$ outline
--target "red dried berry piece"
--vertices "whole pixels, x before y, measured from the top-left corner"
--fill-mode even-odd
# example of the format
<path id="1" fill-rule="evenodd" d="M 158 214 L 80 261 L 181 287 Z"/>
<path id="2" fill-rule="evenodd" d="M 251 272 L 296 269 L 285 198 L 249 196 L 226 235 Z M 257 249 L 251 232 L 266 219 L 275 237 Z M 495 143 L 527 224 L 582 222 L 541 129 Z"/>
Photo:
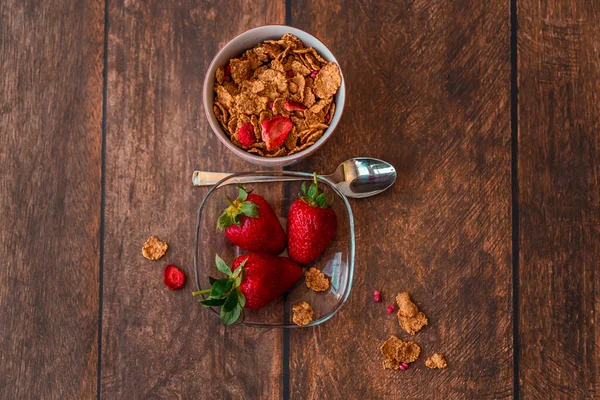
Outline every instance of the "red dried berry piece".
<path id="1" fill-rule="evenodd" d="M 232 78 L 228 75 L 227 74 L 224 78 L 225 81 L 229 82 L 231 79 Z"/>
<path id="2" fill-rule="evenodd" d="M 244 148 L 247 148 L 256 143 L 256 138 L 254 132 L 254 128 L 251 122 L 247 122 L 241 126 L 239 130 L 237 135 L 238 139 Z"/>
<path id="3" fill-rule="evenodd" d="M 293 126 L 293 122 L 288 118 L 281 116 L 275 116 L 265 119 L 262 123 L 262 138 L 266 145 L 268 151 L 271 151 L 281 146 L 287 137 Z"/>
<path id="4" fill-rule="evenodd" d="M 310 77 L 313 79 L 315 79 L 318 73 L 318 71 L 314 70 L 312 72 L 311 70 Z"/>
<path id="5" fill-rule="evenodd" d="M 408 369 L 409 367 L 410 366 L 406 363 L 401 363 L 399 366 L 400 370 L 404 371 Z"/>
<path id="6" fill-rule="evenodd" d="M 391 305 L 387 307 L 387 312 L 391 314 L 392 313 L 395 311 L 395 306 L 393 305 Z"/>
<path id="7" fill-rule="evenodd" d="M 373 292 L 374 296 L 380 296 L 381 294 L 379 290 L 376 290 Z"/>
<path id="8" fill-rule="evenodd" d="M 226 76 L 230 76 L 231 74 L 231 68 L 230 64 L 227 64 L 224 69 L 225 74 Z"/>
<path id="9" fill-rule="evenodd" d="M 300 103 L 293 101 L 285 101 L 284 104 L 284 108 L 288 111 L 303 111 L 307 109 L 307 107 Z"/>
<path id="10" fill-rule="evenodd" d="M 272 112 L 274 104 L 274 102 L 273 101 L 269 101 L 268 103 L 268 107 Z"/>
<path id="11" fill-rule="evenodd" d="M 172 265 L 167 265 L 164 270 L 164 284 L 172 290 L 176 290 L 181 288 L 185 282 L 185 276 L 183 272 L 179 270 L 176 266 Z"/>
<path id="12" fill-rule="evenodd" d="M 324 123 L 327 124 L 329 123 L 330 119 L 330 114 L 326 114 L 328 115 L 325 115 L 324 119 Z"/>
<path id="13" fill-rule="evenodd" d="M 291 70 L 289 70 L 286 72 L 288 77 L 294 77 L 294 72 Z"/>

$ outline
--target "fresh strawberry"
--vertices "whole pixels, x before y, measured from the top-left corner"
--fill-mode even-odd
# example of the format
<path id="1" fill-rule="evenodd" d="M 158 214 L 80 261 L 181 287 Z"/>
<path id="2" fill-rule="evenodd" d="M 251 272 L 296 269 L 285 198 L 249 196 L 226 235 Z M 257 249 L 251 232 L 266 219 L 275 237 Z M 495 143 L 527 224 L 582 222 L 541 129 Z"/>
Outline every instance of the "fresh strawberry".
<path id="1" fill-rule="evenodd" d="M 262 138 L 266 145 L 268 151 L 271 151 L 281 146 L 294 126 L 292 122 L 289 118 L 277 115 L 264 120 L 262 123 Z"/>
<path id="2" fill-rule="evenodd" d="M 281 257 L 280 255 L 279 259 L 281 263 L 282 273 L 281 278 L 281 286 L 288 288 L 288 289 L 294 285 L 304 273 L 303 269 L 298 265 L 286 257 Z"/>
<path id="3" fill-rule="evenodd" d="M 292 204 L 288 213 L 287 229 L 288 237 L 288 250 L 291 260 L 300 264 L 308 264 L 316 259 L 326 248 L 335 235 L 337 230 L 337 218 L 335 213 L 328 203 L 326 195 L 318 186 L 317 179 L 315 173 L 314 182 L 307 191 L 306 186 L 306 182 L 303 183 L 301 197 Z"/>
<path id="4" fill-rule="evenodd" d="M 303 111 L 307 109 L 307 107 L 300 103 L 292 101 L 287 101 L 285 102 L 284 103 L 284 108 L 288 111 Z"/>
<path id="5" fill-rule="evenodd" d="M 217 228 L 225 231 L 225 236 L 235 245 L 250 252 L 265 253 L 273 255 L 278 255 L 283 251 L 286 245 L 286 235 L 276 215 L 267 201 L 259 195 L 248 193 L 243 187 L 238 186 L 238 199 L 232 201 L 228 198 L 230 205 L 218 219 Z"/>
<path id="6" fill-rule="evenodd" d="M 251 122 L 247 122 L 241 126 L 237 134 L 238 139 L 244 148 L 247 148 L 256 143 L 256 137 L 254 133 L 254 128 Z"/>
<path id="7" fill-rule="evenodd" d="M 193 296 L 209 294 L 209 298 L 199 301 L 204 307 L 221 307 L 220 315 L 222 322 L 226 325 L 232 324 L 244 315 L 242 309 L 259 309 L 280 297 L 283 293 L 295 284 L 302 274 L 302 269 L 297 265 L 282 257 L 276 257 L 264 254 L 251 253 L 240 256 L 234 261 L 232 270 L 217 254 L 216 259 L 216 268 L 228 277 L 221 279 L 209 278 L 212 288 L 193 292 Z"/>

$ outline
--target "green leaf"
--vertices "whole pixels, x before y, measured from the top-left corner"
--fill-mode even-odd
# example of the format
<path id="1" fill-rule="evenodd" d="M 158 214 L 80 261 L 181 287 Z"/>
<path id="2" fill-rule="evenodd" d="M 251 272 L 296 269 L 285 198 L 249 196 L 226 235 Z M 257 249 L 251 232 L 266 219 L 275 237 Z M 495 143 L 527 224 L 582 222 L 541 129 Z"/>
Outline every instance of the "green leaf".
<path id="1" fill-rule="evenodd" d="M 222 279 L 215 281 L 211 289 L 209 298 L 216 299 L 224 297 L 231 289 L 234 280 L 226 278 L 227 279 Z"/>
<path id="2" fill-rule="evenodd" d="M 217 279 L 213 277 L 210 276 L 208 277 L 210 285 L 212 286 Z"/>
<path id="3" fill-rule="evenodd" d="M 252 202 L 243 202 L 240 206 L 240 213 L 244 215 L 245 216 L 252 218 L 258 218 L 259 214 L 258 210 L 259 206 L 256 204 Z"/>
<path id="4" fill-rule="evenodd" d="M 243 307 L 239 307 L 241 308 L 240 315 L 241 313 L 240 317 L 239 322 L 240 323 L 244 322 L 245 318 L 245 313 Z"/>
<path id="5" fill-rule="evenodd" d="M 318 188 L 319 187 L 315 184 L 311 184 L 310 188 L 308 190 L 308 198 L 311 200 L 313 200 L 316 196 Z"/>
<path id="6" fill-rule="evenodd" d="M 224 298 L 214 299 L 208 298 L 210 299 L 200 300 L 200 304 L 201 304 L 206 307 L 221 306 L 226 302 L 226 299 Z"/>
<path id="7" fill-rule="evenodd" d="M 241 307 L 244 307 L 246 303 L 246 298 L 244 294 L 240 291 L 238 291 L 238 302 Z"/>
<path id="8" fill-rule="evenodd" d="M 230 325 L 237 321 L 240 316 L 242 312 L 242 308 L 238 305 L 233 310 L 229 312 L 225 311 L 224 307 L 221 308 L 220 317 L 221 320 L 224 325 Z"/>
<path id="9" fill-rule="evenodd" d="M 217 225 L 217 230 L 222 231 L 227 228 L 233 224 L 234 224 L 234 219 L 231 214 L 225 212 L 218 218 Z"/>
<path id="10" fill-rule="evenodd" d="M 248 196 L 248 193 L 244 188 L 243 186 L 239 185 L 237 186 L 238 190 L 238 196 L 237 200 L 241 202 L 247 201 L 246 200 Z"/>
<path id="11" fill-rule="evenodd" d="M 315 200 L 315 202 L 319 207 L 324 208 L 326 207 L 327 203 L 327 197 L 325 193 L 320 193 Z"/>
<path id="12" fill-rule="evenodd" d="M 307 194 L 307 186 L 306 188 L 307 182 L 305 181 L 303 181 L 301 185 L 301 192 L 303 196 L 306 196 Z"/>
<path id="13" fill-rule="evenodd" d="M 233 309 L 237 306 L 238 302 L 238 293 L 240 293 L 236 290 L 232 290 L 227 297 L 223 305 L 223 309 L 227 312 L 233 311 Z"/>
<path id="14" fill-rule="evenodd" d="M 232 272 L 230 268 L 224 260 L 219 257 L 219 255 L 216 255 L 215 258 L 216 267 L 219 271 L 228 276 L 228 277 L 232 275 Z"/>

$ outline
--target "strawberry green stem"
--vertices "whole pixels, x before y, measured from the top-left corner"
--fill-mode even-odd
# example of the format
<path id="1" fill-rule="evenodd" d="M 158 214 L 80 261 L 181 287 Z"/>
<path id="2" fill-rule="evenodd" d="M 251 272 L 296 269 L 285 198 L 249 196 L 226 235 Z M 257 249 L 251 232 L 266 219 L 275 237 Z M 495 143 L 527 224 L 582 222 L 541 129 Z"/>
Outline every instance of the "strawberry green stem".
<path id="1" fill-rule="evenodd" d="M 197 291 L 192 292 L 192 295 L 195 296 L 206 294 L 210 293 L 211 289 L 207 289 L 203 290 Z"/>

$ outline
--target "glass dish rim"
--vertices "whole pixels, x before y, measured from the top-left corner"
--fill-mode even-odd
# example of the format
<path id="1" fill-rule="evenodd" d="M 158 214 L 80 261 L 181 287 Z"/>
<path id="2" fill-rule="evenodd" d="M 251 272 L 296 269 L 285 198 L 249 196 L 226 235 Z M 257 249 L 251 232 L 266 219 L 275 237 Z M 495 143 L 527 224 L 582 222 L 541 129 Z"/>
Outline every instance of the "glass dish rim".
<path id="1" fill-rule="evenodd" d="M 336 184 L 321 175 L 317 175 L 318 180 L 327 184 L 337 195 L 343 202 L 348 213 L 348 219 L 350 235 L 348 271 L 348 280 L 347 289 L 334 310 L 325 316 L 311 322 L 303 327 L 292 323 L 270 324 L 250 323 L 244 322 L 233 325 L 266 328 L 278 328 L 291 329 L 314 326 L 318 325 L 332 318 L 341 308 L 346 302 L 352 289 L 353 281 L 355 258 L 355 242 L 354 219 L 352 209 L 347 197 L 337 188 Z M 245 176 L 269 176 L 273 178 L 272 182 L 278 182 L 277 177 L 281 177 L 285 176 L 298 178 L 297 180 L 313 179 L 313 174 L 309 173 L 292 171 L 249 171 L 245 172 L 233 173 L 222 179 L 209 189 L 198 208 L 196 221 L 194 253 L 194 275 L 196 290 L 201 290 L 198 273 L 198 254 L 200 233 L 199 233 L 202 211 L 207 200 L 213 193 L 216 190 L 223 186 L 229 180 L 236 177 Z M 217 318 L 220 314 L 212 307 L 207 307 Z M 260 183 L 270 182 L 266 180 Z"/>

